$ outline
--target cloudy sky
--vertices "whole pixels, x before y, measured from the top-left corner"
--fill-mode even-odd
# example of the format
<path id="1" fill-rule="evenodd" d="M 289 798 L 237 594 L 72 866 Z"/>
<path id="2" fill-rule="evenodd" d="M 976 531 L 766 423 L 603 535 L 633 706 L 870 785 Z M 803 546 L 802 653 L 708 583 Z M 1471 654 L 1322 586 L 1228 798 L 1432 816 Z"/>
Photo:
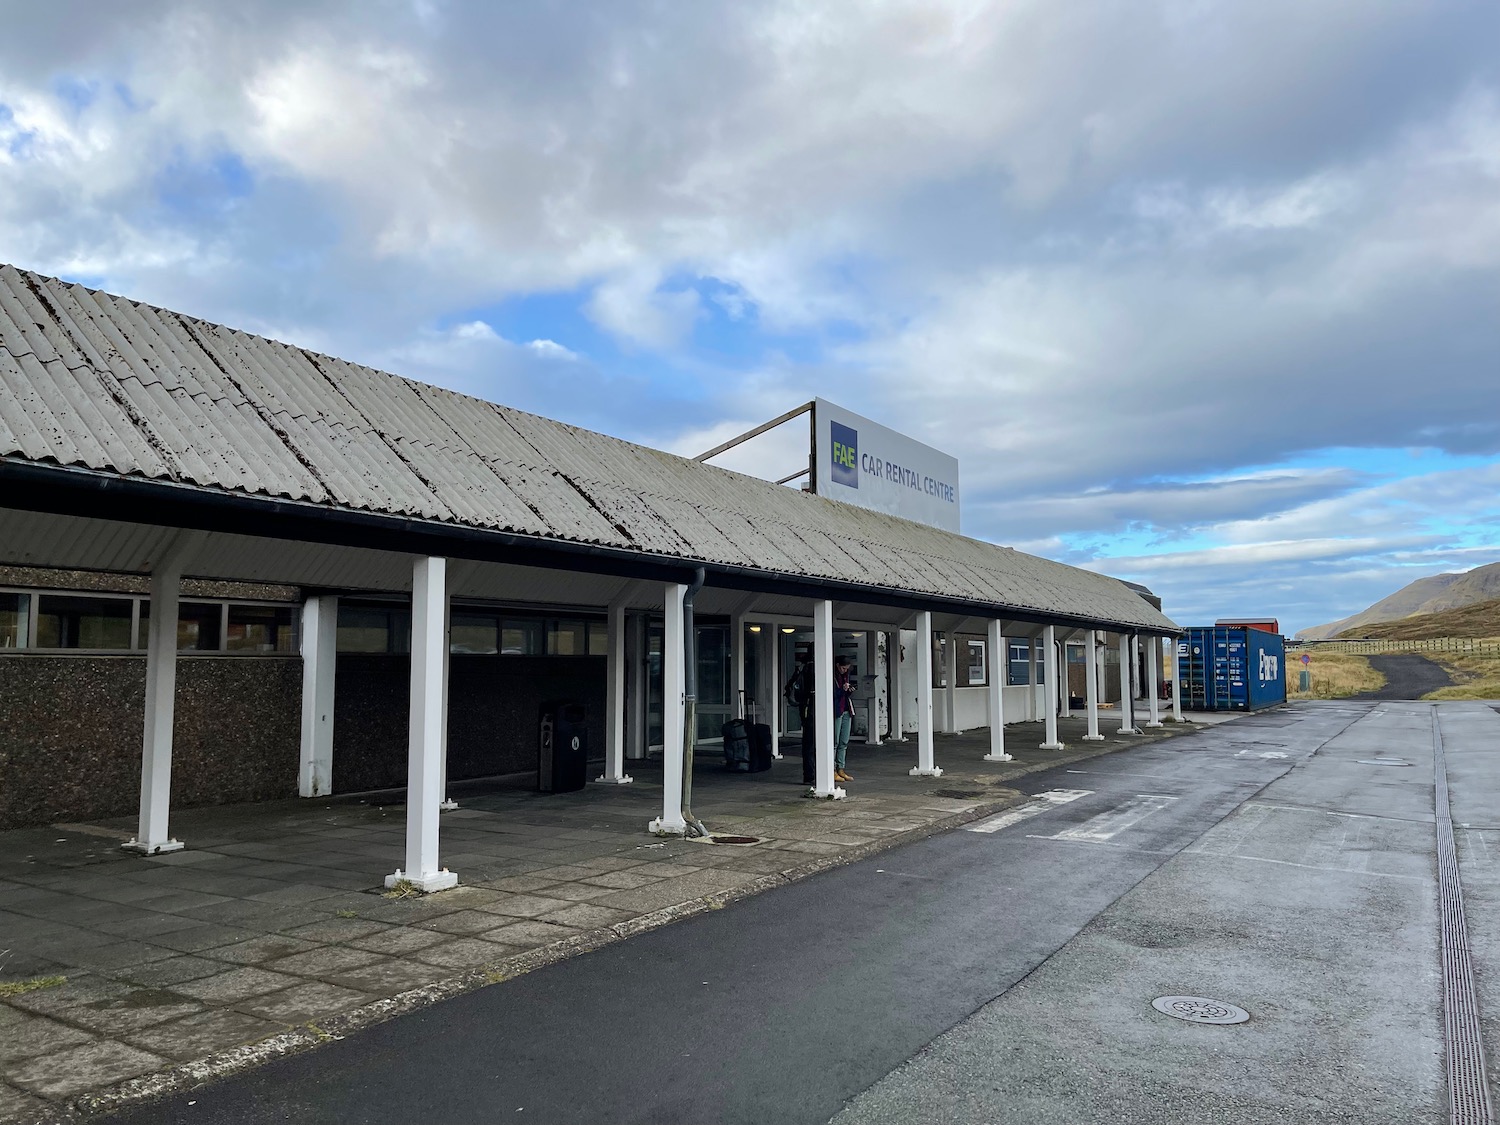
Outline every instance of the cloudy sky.
<path id="1" fill-rule="evenodd" d="M 1490 0 L 1082 0 L 660 3 L 237 0 L 235 4 L 0 0 L 0 259 L 689 455 L 819 394 L 960 457 L 965 532 L 1150 584 L 1180 623 L 1268 612 L 1294 630 L 1356 611 L 1416 577 L 1500 560 L 1500 8 Z M 762 439 L 725 464 L 770 476 L 795 469 L 806 430 Z"/>

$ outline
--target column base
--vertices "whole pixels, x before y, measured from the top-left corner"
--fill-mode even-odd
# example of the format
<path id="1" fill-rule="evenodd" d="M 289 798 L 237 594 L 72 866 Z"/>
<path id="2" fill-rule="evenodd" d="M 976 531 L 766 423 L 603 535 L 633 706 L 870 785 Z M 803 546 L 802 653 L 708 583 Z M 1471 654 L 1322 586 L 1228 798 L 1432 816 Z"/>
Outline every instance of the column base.
<path id="1" fill-rule="evenodd" d="M 774 751 L 772 755 L 772 760 L 783 760 L 785 756 L 778 751 Z"/>
<path id="2" fill-rule="evenodd" d="M 450 811 L 458 809 L 460 807 L 457 801 L 450 798 L 445 798 L 439 805 L 439 811 Z"/>
<path id="3" fill-rule="evenodd" d="M 940 767 L 935 767 L 928 769 L 923 769 L 920 767 L 914 767 L 909 770 L 909 776 L 918 777 L 932 777 L 934 778 L 942 776 L 943 771 Z"/>
<path id="4" fill-rule="evenodd" d="M 185 846 L 183 842 L 172 838 L 159 843 L 144 843 L 135 838 L 120 845 L 122 850 L 128 851 L 147 856 L 168 853 L 183 850 Z"/>
<path id="5" fill-rule="evenodd" d="M 633 783 L 633 776 L 623 774 L 617 777 L 611 777 L 607 775 L 602 775 L 595 778 L 593 783 L 600 784 L 611 784 L 624 785 Z"/>
<path id="6" fill-rule="evenodd" d="M 1146 725 L 1148 729 L 1153 728 L 1160 728 L 1164 726 L 1164 722 L 1159 721 L 1149 722 Z"/>
<path id="7" fill-rule="evenodd" d="M 1118 728 L 1120 729 L 1116 732 L 1121 735 L 1138 735 L 1144 733 L 1138 728 L 1130 727 L 1132 728 Z"/>
<path id="8" fill-rule="evenodd" d="M 836 800 L 840 800 L 845 799 L 847 795 L 846 791 L 836 786 L 830 790 L 825 791 L 814 788 L 810 791 L 810 795 L 817 799 Z"/>
<path id="9" fill-rule="evenodd" d="M 679 816 L 674 820 L 669 820 L 664 817 L 658 818 L 648 823 L 648 832 L 660 836 L 685 836 L 687 829 L 686 823 Z"/>
<path id="10" fill-rule="evenodd" d="M 1013 756 L 1007 753 L 996 754 L 992 753 L 983 756 L 982 760 L 992 762 L 999 762 L 1014 761 Z"/>
<path id="11" fill-rule="evenodd" d="M 394 888 L 399 882 L 406 882 L 424 893 L 431 893 L 452 888 L 458 884 L 458 875 L 445 869 L 425 875 L 407 874 L 398 868 L 394 874 L 385 877 L 384 885 L 389 889 Z"/>
<path id="12" fill-rule="evenodd" d="M 1104 741 L 1104 736 L 1100 734 L 1085 734 L 1082 738 L 1083 741 Z"/>
<path id="13" fill-rule="evenodd" d="M 1058 742 L 1043 742 L 1038 749 L 1058 751 L 1065 749 L 1065 744 Z"/>

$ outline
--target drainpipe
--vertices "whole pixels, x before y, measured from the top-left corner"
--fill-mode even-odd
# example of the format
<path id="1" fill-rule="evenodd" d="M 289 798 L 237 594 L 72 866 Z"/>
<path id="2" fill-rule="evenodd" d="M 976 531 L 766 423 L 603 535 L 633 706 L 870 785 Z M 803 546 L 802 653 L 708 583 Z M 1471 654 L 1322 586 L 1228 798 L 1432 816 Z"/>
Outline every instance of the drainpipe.
<path id="1" fill-rule="evenodd" d="M 706 577 L 705 567 L 697 567 L 692 582 L 686 589 L 683 598 L 683 619 L 685 654 L 683 767 L 682 776 L 682 815 L 688 835 L 708 837 L 710 832 L 691 812 L 692 775 L 696 734 L 696 634 L 694 618 L 694 599 L 705 583 Z"/>

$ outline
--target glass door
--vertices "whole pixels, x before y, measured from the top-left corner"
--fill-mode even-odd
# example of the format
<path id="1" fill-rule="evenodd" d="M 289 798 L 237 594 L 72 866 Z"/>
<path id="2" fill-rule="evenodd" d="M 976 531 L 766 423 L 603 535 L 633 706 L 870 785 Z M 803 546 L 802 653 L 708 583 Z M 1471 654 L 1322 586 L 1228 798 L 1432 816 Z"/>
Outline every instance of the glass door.
<path id="1" fill-rule="evenodd" d="M 697 677 L 696 740 L 698 744 L 722 744 L 722 727 L 734 713 L 730 698 L 731 686 L 731 672 L 730 631 L 727 625 L 696 626 Z"/>

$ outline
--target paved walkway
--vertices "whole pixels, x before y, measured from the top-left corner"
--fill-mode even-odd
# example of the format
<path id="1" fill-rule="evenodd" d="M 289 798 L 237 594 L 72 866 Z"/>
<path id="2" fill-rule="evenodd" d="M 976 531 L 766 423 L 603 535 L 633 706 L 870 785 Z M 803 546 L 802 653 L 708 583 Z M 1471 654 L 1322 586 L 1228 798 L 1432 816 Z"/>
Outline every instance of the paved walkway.
<path id="1" fill-rule="evenodd" d="M 768 774 L 730 775 L 702 756 L 694 773 L 694 810 L 713 831 L 760 837 L 757 846 L 735 847 L 650 837 L 644 829 L 661 805 L 660 768 L 631 762 L 636 784 L 541 795 L 520 778 L 454 788 L 462 807 L 443 816 L 443 862 L 460 874 L 461 886 L 438 895 L 392 898 L 380 881 L 403 861 L 404 818 L 401 794 L 266 803 L 175 812 L 172 826 L 188 850 L 146 859 L 117 850 L 132 825 L 119 821 L 0 833 L 0 1120 L 53 1119 L 63 1112 L 105 1108 L 311 1045 L 449 995 L 497 981 L 990 811 L 1018 797 L 1005 782 L 1032 771 L 1194 729 L 1188 726 L 1085 744 L 1081 719 L 1058 725 L 1067 751 L 1040 751 L 1041 724 L 1016 724 L 1006 731 L 1014 763 L 987 763 L 988 731 L 937 738 L 941 779 L 912 779 L 915 743 L 850 748 L 850 800 L 831 802 L 804 799 L 798 758 L 783 759 Z"/>

